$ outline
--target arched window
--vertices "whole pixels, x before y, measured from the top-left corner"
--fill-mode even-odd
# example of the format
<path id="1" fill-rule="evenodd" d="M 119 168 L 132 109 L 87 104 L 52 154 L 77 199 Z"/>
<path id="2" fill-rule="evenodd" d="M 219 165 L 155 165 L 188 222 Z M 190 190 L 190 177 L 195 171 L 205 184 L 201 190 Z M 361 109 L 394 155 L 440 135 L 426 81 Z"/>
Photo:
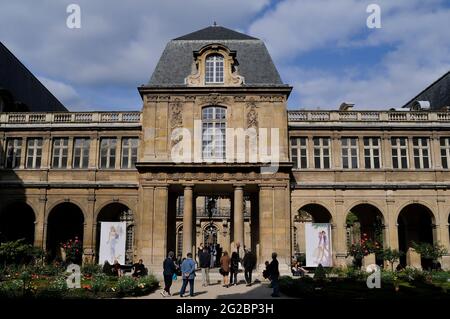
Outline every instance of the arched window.
<path id="1" fill-rule="evenodd" d="M 217 107 L 205 107 L 202 111 L 202 159 L 208 159 L 221 160 L 225 159 L 226 143 L 226 109 L 222 107 Z"/>
<path id="2" fill-rule="evenodd" d="M 224 81 L 224 59 L 222 55 L 216 54 L 212 54 L 207 57 L 205 63 L 205 83 L 223 83 Z"/>

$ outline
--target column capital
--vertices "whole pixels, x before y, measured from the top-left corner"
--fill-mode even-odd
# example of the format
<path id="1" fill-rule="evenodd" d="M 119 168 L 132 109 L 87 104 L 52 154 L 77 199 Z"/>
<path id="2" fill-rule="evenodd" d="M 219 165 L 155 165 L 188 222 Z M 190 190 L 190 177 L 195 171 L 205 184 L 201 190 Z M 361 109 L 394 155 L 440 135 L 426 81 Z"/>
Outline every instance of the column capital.
<path id="1" fill-rule="evenodd" d="M 191 190 L 194 186 L 194 184 L 192 183 L 184 183 L 186 184 L 182 184 L 183 188 L 188 189 L 190 188 Z"/>
<path id="2" fill-rule="evenodd" d="M 246 185 L 242 183 L 236 183 L 232 185 L 234 186 L 233 187 L 236 189 L 244 189 L 242 188 Z"/>

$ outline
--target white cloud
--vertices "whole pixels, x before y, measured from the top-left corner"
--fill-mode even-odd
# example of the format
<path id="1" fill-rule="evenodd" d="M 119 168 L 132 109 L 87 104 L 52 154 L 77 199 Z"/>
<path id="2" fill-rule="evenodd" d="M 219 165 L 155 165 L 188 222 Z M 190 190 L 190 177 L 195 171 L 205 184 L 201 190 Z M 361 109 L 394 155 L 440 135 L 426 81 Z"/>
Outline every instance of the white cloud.
<path id="1" fill-rule="evenodd" d="M 65 83 L 40 76 L 38 78 L 44 86 L 64 104 L 72 111 L 81 110 L 86 108 L 85 104 L 75 89 L 71 86 Z"/>
<path id="2" fill-rule="evenodd" d="M 442 1 L 431 1 L 425 2 L 417 0 L 375 1 L 381 6 L 382 28 L 370 31 L 366 27 L 366 19 L 368 15 L 365 10 L 370 1 L 348 0 L 344 1 L 286 0 L 251 25 L 250 31 L 266 40 L 286 82 L 294 86 L 295 93 L 290 103 L 295 107 L 317 107 L 334 108 L 344 101 L 357 103 L 362 108 L 385 108 L 389 106 L 400 106 L 444 73 L 450 69 L 450 38 L 447 33 L 450 28 L 450 10 L 440 5 Z M 367 69 L 359 70 L 353 67 L 338 71 L 323 72 L 318 66 L 298 68 L 293 58 L 301 60 L 302 55 L 318 49 L 341 47 L 349 51 L 356 47 L 368 50 L 377 46 L 389 46 L 390 50 L 367 74 Z"/>

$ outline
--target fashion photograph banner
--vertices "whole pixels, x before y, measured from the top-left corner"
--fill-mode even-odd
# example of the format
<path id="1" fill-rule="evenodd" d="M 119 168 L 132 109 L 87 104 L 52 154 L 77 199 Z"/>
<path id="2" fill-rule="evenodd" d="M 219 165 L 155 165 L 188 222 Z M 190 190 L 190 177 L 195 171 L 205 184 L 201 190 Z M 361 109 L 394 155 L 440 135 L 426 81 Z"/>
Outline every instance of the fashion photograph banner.
<path id="1" fill-rule="evenodd" d="M 126 222 L 101 222 L 100 250 L 99 255 L 99 264 L 104 264 L 106 260 L 112 265 L 116 259 L 122 266 L 125 262 L 126 242 Z"/>
<path id="2" fill-rule="evenodd" d="M 332 257 L 331 234 L 331 225 L 328 223 L 306 223 L 305 227 L 306 255 L 306 267 L 316 267 L 320 264 L 325 267 L 332 267 Z"/>

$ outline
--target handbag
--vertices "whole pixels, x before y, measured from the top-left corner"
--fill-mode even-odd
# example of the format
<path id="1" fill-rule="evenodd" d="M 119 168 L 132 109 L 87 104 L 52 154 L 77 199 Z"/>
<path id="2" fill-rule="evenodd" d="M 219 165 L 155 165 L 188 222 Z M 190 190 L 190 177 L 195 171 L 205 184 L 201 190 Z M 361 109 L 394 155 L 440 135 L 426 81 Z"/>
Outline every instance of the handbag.
<path id="1" fill-rule="evenodd" d="M 177 280 L 177 276 L 178 277 L 176 273 L 174 273 L 172 277 L 172 280 Z"/>

